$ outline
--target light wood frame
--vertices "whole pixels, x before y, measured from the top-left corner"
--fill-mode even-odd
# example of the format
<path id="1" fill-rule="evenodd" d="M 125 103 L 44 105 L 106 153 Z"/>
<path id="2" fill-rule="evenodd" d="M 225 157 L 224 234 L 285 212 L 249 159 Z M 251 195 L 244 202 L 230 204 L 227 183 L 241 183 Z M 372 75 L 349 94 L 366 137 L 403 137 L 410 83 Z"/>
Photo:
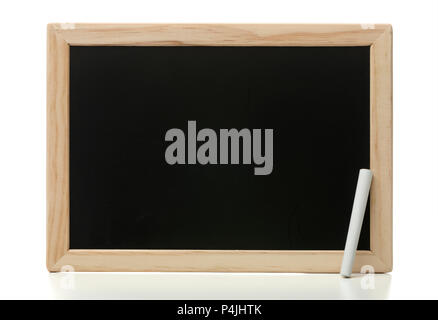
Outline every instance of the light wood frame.
<path id="1" fill-rule="evenodd" d="M 75 271 L 183 271 L 246 272 L 339 272 L 343 251 L 296 251 L 194 250 L 69 250 L 69 46 L 226 46 L 370 46 L 370 167 L 374 174 L 371 191 L 370 210 L 370 251 L 358 251 L 353 270 L 358 273 L 362 265 L 372 265 L 376 272 L 390 272 L 392 268 L 392 27 L 388 25 L 363 25 L 225 24 L 48 24 L 47 47 L 48 52 L 47 73 L 47 267 L 49 271 L 59 271 L 65 266 L 73 267 Z"/>

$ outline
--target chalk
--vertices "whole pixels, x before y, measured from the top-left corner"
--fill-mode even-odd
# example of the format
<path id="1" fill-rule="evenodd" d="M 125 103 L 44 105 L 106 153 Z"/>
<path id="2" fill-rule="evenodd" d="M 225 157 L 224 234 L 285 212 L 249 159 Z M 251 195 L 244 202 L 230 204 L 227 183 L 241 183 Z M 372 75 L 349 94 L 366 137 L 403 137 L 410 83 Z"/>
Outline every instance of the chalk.
<path id="1" fill-rule="evenodd" d="M 368 199 L 372 178 L 372 172 L 367 169 L 361 169 L 359 174 L 350 221 L 344 253 L 340 274 L 345 277 L 350 277 L 351 275 L 361 230 Z"/>

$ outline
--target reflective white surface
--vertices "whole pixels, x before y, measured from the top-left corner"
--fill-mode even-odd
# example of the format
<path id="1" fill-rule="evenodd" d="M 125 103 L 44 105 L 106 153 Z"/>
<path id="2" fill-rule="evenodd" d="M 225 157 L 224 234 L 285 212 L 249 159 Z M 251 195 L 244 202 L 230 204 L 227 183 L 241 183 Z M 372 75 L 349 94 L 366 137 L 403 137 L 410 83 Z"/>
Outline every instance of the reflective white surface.
<path id="1" fill-rule="evenodd" d="M 53 299 L 201 299 L 360 299 L 387 299 L 390 291 L 391 283 L 391 275 L 385 274 L 371 275 L 355 275 L 350 279 L 343 278 L 337 274 L 244 274 L 208 273 L 67 273 L 49 273 L 48 278 Z"/>

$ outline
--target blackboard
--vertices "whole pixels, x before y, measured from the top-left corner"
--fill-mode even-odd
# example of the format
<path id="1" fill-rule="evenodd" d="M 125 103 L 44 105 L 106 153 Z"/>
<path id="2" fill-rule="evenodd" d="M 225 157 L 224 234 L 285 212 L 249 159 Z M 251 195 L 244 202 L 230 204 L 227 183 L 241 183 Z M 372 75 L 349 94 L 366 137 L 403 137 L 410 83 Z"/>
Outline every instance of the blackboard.
<path id="1" fill-rule="evenodd" d="M 342 250 L 345 243 L 359 168 L 369 168 L 370 132 L 370 47 L 171 47 L 71 46 L 70 51 L 70 248 L 75 249 L 159 249 Z M 168 129 L 179 128 L 187 134 L 189 121 L 196 121 L 197 131 L 208 127 L 218 132 L 223 128 L 273 129 L 273 155 L 272 172 L 267 175 L 254 175 L 254 164 L 179 164 L 169 165 L 165 159 L 165 152 L 170 143 L 164 139 Z M 369 249 L 369 209 L 359 245 L 359 249 Z M 243 152 L 243 141 L 240 139 L 240 156 Z"/>
<path id="2" fill-rule="evenodd" d="M 64 270 L 91 271 L 322 272 L 339 272 L 347 233 L 359 169 L 368 167 L 374 175 L 353 272 L 360 272 L 362 266 L 372 266 L 375 272 L 392 271 L 392 26 L 383 24 L 326 24 L 85 24 L 66 23 L 47 25 L 47 267 L 50 272 Z"/>

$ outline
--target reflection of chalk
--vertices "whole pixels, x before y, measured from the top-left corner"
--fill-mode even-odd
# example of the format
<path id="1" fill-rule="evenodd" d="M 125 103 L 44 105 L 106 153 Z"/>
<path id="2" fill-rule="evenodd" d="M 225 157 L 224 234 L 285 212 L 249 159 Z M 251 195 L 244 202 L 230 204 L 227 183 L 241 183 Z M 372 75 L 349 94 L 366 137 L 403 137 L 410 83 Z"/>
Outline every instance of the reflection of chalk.
<path id="1" fill-rule="evenodd" d="M 372 171 L 365 169 L 360 169 L 359 175 L 352 211 L 346 243 L 344 253 L 341 270 L 341 275 L 345 277 L 350 277 L 351 275 L 359 239 L 364 216 L 367 204 L 372 178 Z"/>

